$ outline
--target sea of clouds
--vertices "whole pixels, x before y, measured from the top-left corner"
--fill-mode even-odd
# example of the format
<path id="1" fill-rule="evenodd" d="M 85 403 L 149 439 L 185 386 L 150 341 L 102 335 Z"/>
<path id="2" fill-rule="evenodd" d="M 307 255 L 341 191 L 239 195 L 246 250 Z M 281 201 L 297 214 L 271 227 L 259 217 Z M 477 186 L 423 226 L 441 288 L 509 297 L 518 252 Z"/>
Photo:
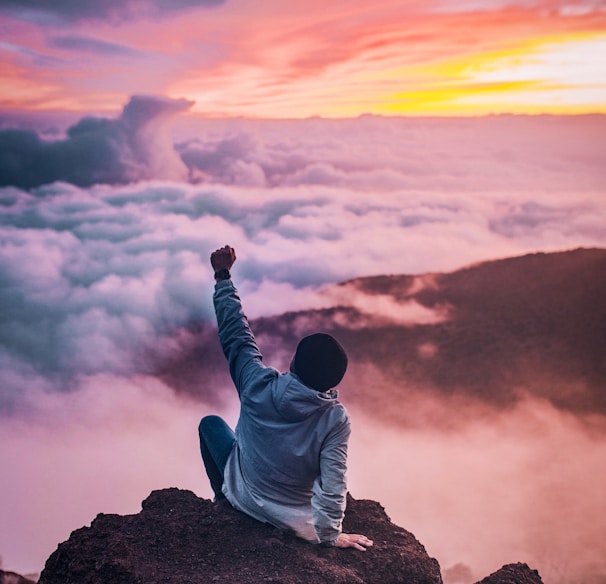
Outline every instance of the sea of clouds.
<path id="1" fill-rule="evenodd" d="M 251 318 L 347 303 L 342 293 L 328 292 L 330 284 L 362 276 L 450 271 L 473 262 L 527 253 L 606 245 L 606 122 L 603 117 L 490 117 L 479 119 L 418 119 L 366 117 L 348 120 L 207 120 L 187 115 L 188 101 L 138 96 L 115 118 L 86 117 L 59 131 L 52 120 L 23 121 L 0 117 L 0 417 L 0 463 L 7 475 L 0 504 L 3 527 L 0 544 L 5 569 L 41 570 L 44 560 L 72 530 L 90 522 L 98 512 L 133 513 L 151 489 L 176 486 L 210 497 L 197 451 L 196 428 L 200 416 L 218 410 L 233 423 L 238 417 L 236 399 L 176 394 L 158 375 L 148 355 L 171 355 L 179 330 L 213 324 L 211 251 L 229 242 L 238 251 L 233 273 Z M 606 449 L 604 441 L 575 419 L 538 402 L 529 403 L 449 435 L 430 423 L 426 429 L 380 429 L 364 412 L 352 410 L 354 426 L 350 472 L 353 494 L 381 500 L 394 520 L 415 533 L 449 573 L 450 582 L 472 582 L 510 561 L 533 561 L 551 584 L 581 581 L 581 574 L 606 573 L 603 558 L 606 525 L 590 520 L 603 505 L 604 477 L 598 462 Z M 408 325 L 437 316 L 409 306 L 401 315 Z M 395 314 L 389 298 L 364 310 Z M 440 409 L 440 404 L 419 404 L 419 408 Z"/>

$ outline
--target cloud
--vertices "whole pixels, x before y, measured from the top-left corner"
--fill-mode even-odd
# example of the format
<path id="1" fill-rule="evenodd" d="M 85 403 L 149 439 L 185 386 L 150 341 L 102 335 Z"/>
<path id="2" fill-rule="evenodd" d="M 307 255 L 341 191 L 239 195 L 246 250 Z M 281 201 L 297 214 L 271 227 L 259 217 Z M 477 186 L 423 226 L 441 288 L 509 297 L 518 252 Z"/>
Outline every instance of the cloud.
<path id="1" fill-rule="evenodd" d="M 398 120 L 367 117 L 358 120 L 277 122 L 175 120 L 176 151 L 163 123 L 190 105 L 184 101 L 134 96 L 117 119 L 85 118 L 70 128 L 64 140 L 46 142 L 33 130 L 2 130 L 0 136 L 6 146 L 0 155 L 3 184 L 40 185 L 27 192 L 11 186 L 0 190 L 3 243 L 1 290 L 9 319 L 3 321 L 5 356 L 18 370 L 58 376 L 62 383 L 78 375 L 68 364 L 79 363 L 80 373 L 145 371 L 144 360 L 134 358 L 176 328 L 210 315 L 199 291 L 206 289 L 207 251 L 229 242 L 240 251 L 237 272 L 253 315 L 334 305 L 341 301 L 316 290 L 319 286 L 365 275 L 452 270 L 471 262 L 539 250 L 547 251 L 580 246 L 604 246 L 603 156 L 591 134 L 603 128 L 604 119 L 506 118 L 475 120 Z M 369 300 L 356 294 L 348 299 L 364 312 L 367 305 L 399 323 L 445 317 L 414 304 L 395 306 L 390 298 Z M 112 186 L 100 184 L 86 189 L 59 183 L 43 184 L 55 177 L 87 185 L 184 176 L 187 166 L 200 183 L 151 181 Z M 96 318 L 103 326 L 93 327 Z"/>
<path id="2" fill-rule="evenodd" d="M 27 417 L 4 418 L 0 427 L 0 463 L 11 469 L 5 476 L 1 506 L 4 526 L 0 538 L 4 569 L 21 573 L 40 572 L 46 559 L 61 541 L 66 540 L 72 530 L 89 524 L 99 512 L 128 514 L 137 512 L 143 499 L 153 490 L 178 485 L 210 498 L 212 493 L 204 480 L 204 473 L 196 437 L 199 420 L 212 411 L 203 405 L 178 397 L 158 380 L 143 376 L 127 379 L 109 374 L 90 376 L 83 381 L 79 392 L 63 395 L 31 391 L 32 406 Z M 233 424 L 235 413 L 222 408 L 221 414 Z"/>
<path id="3" fill-rule="evenodd" d="M 355 497 L 380 499 L 394 523 L 410 529 L 425 546 L 429 554 L 438 558 L 446 584 L 472 584 L 511 561 L 525 562 L 539 571 L 543 581 L 555 584 L 598 581 L 606 572 L 606 521 L 594 511 L 601 507 L 603 485 L 606 478 L 600 460 L 606 453 L 606 442 L 578 420 L 540 400 L 524 399 L 511 409 L 487 412 L 478 404 L 459 402 L 413 393 L 404 405 L 408 410 L 428 416 L 426 422 L 407 430 L 371 421 L 361 408 L 350 406 L 353 430 L 350 448 L 350 490 Z M 452 429 L 453 411 L 459 413 L 463 409 L 469 413 L 465 423 Z M 385 477 L 385 469 L 389 469 L 389 480 L 377 481 L 376 477 Z M 603 417 L 599 423 L 601 434 L 606 429 Z M 382 388 L 380 384 L 372 390 L 379 393 Z"/>
<path id="4" fill-rule="evenodd" d="M 432 11 L 450 13 L 486 11 L 498 11 L 502 10 L 508 6 L 515 5 L 529 5 L 528 0 L 493 0 L 490 2 L 483 2 L 480 0 L 435 0 L 430 3 Z M 531 2 L 531 4 L 536 4 L 536 2 Z"/>
<path id="5" fill-rule="evenodd" d="M 413 326 L 435 324 L 448 321 L 448 307 L 439 305 L 431 308 L 418 303 L 417 300 L 396 298 L 391 294 L 369 294 L 359 290 L 352 284 L 347 284 L 336 288 L 331 288 L 327 293 L 332 299 L 332 305 L 337 306 L 341 305 L 351 307 L 361 313 L 372 317 L 372 321 L 367 322 L 365 326 L 370 327 L 380 327 L 386 324 L 396 324 L 404 327 Z"/>
<path id="6" fill-rule="evenodd" d="M 457 190 L 480 192 L 485 189 L 502 194 L 543 191 L 568 192 L 572 189 L 604 189 L 606 178 L 600 168 L 603 158 L 597 149 L 604 141 L 600 134 L 606 125 L 605 116 L 553 117 L 498 116 L 470 119 L 385 118 L 365 115 L 355 120 L 314 120 L 262 122 L 249 120 L 192 122 L 189 128 L 182 128 L 181 135 L 191 135 L 175 145 L 191 173 L 199 173 L 198 180 L 238 185 L 236 165 L 253 167 L 262 184 L 271 187 L 318 185 L 379 192 L 403 189 L 442 190 L 445 194 Z"/>
<path id="7" fill-rule="evenodd" d="M 509 238 L 516 238 L 523 237 L 529 233 L 539 230 L 558 229 L 564 223 L 563 218 L 570 218 L 580 215 L 584 215 L 584 210 L 574 203 L 561 207 L 550 204 L 529 201 L 518 204 L 507 205 L 507 210 L 499 217 L 490 223 L 490 229 Z"/>
<path id="8" fill-rule="evenodd" d="M 559 10 L 562 15 L 574 17 L 583 16 L 595 13 L 602 13 L 606 12 L 606 8 L 604 7 L 603 3 L 598 0 L 581 0 L 576 2 L 568 2 L 570 1 L 559 2 Z"/>
<path id="9" fill-rule="evenodd" d="M 138 95 L 131 99 L 118 119 L 84 118 L 68 129 L 67 140 L 50 142 L 41 139 L 36 131 L 5 127 L 0 133 L 3 149 L 0 158 L 0 184 L 30 187 L 61 179 L 84 187 L 98 182 L 117 183 L 143 179 L 186 178 L 194 184 L 209 183 L 250 188 L 321 187 L 370 193 L 363 201 L 352 201 L 351 211 L 363 214 L 371 211 L 377 193 L 407 193 L 415 197 L 423 192 L 441 193 L 440 199 L 423 208 L 397 209 L 404 226 L 442 221 L 439 213 L 452 208 L 451 198 L 470 191 L 492 203 L 499 195 L 504 213 L 527 217 L 545 225 L 551 221 L 546 214 L 554 206 L 553 213 L 561 212 L 561 202 L 572 193 L 596 193 L 606 188 L 606 177 L 602 170 L 606 116 L 550 117 L 499 116 L 483 118 L 442 120 L 367 116 L 353 120 L 304 120 L 296 121 L 206 120 L 187 115 L 174 116 L 192 106 L 188 101 Z M 573 213 L 585 213 L 585 209 L 569 200 L 568 209 Z M 67 156 L 75 156 L 78 164 L 65 164 Z M 496 223 L 494 228 L 507 230 L 507 225 Z M 516 199 L 507 207 L 512 192 Z M 89 158 L 101 159 L 95 166 Z M 49 164 L 55 156 L 59 163 Z"/>
<path id="10" fill-rule="evenodd" d="M 488 2 L 480 0 L 433 0 L 428 3 L 430 12 L 457 13 L 492 11 L 500 11 L 510 8 L 519 8 L 528 10 L 539 9 L 555 11 L 565 16 L 581 16 L 605 11 L 602 4 L 599 0 L 578 0 L 574 2 L 563 0 L 492 0 Z"/>
<path id="11" fill-rule="evenodd" d="M 207 247 L 204 236 L 194 235 L 186 242 L 170 241 L 165 247 L 158 242 L 170 240 L 175 221 L 161 229 L 145 225 L 145 218 L 122 207 L 100 203 L 96 197 L 72 187 L 58 194 L 37 193 L 49 203 L 38 206 L 31 195 L 19 195 L 15 202 L 31 208 L 22 215 L 21 229 L 3 228 L 0 295 L 5 309 L 0 327 L 1 352 L 5 360 L 14 366 L 3 369 L 2 399 L 5 406 L 12 406 L 25 387 L 20 383 L 25 375 L 39 376 L 44 385 L 60 390 L 70 389 L 79 376 L 111 371 L 126 376 L 145 369 L 146 365 L 141 355 L 147 345 L 172 326 L 186 322 L 203 310 L 195 300 L 196 290 L 204 289 L 205 281 L 198 254 L 188 250 Z M 197 265 L 199 273 L 191 272 Z"/>
<path id="12" fill-rule="evenodd" d="M 153 2 L 149 0 L 122 2 L 53 2 L 8 0 L 0 4 L 0 10 L 26 21 L 11 20 L 5 30 L 4 41 L 28 50 L 16 64 L 14 55 L 5 55 L 12 66 L 3 70 L 3 105 L 14 110 L 18 107 L 104 110 L 118 106 L 120 93 L 163 92 L 196 100 L 198 112 L 213 116 L 300 117 L 316 115 L 344 117 L 369 113 L 471 114 L 512 111 L 557 111 L 565 113 L 600 110 L 599 70 L 592 76 L 578 74 L 587 67 L 556 67 L 562 57 L 578 55 L 567 61 L 587 63 L 596 52 L 588 41 L 602 29 L 601 8 L 579 3 L 497 2 L 449 3 L 453 10 L 440 10 L 436 3 L 402 2 L 360 6 L 353 11 L 337 3 L 330 6 L 291 1 L 286 8 L 275 0 L 252 6 L 245 19 L 236 3 L 214 4 L 217 10 L 210 10 L 211 2 Z M 81 48 L 96 62 L 87 67 L 78 59 L 53 45 L 43 46 L 45 36 L 57 36 L 55 25 L 60 25 L 62 36 L 84 39 L 94 34 L 95 39 L 61 44 Z M 557 73 L 558 83 L 539 83 L 546 78 L 533 64 L 539 58 L 546 39 L 559 39 L 561 47 L 553 45 L 544 63 Z M 126 47 L 148 57 L 133 63 L 113 58 Z M 478 78 L 495 76 L 494 62 L 500 64 L 496 74 L 514 74 L 514 79 L 481 82 Z M 520 81 L 518 74 L 532 74 L 531 82 Z M 58 66 L 49 62 L 58 56 L 64 59 Z M 575 9 L 583 16 L 572 16 Z"/>
<path id="13" fill-rule="evenodd" d="M 16 18 L 41 24 L 66 24 L 74 22 L 92 20 L 92 21 L 105 20 L 115 24 L 144 17 L 154 17 L 202 7 L 212 7 L 222 4 L 224 0 L 109 0 L 102 2 L 91 0 L 76 1 L 72 0 L 60 0 L 48 3 L 43 0 L 3 0 L 0 4 L 0 10 Z"/>
<path id="14" fill-rule="evenodd" d="M 606 245 L 602 150 L 595 151 L 581 139 L 603 127 L 603 118 L 585 119 L 394 120 L 369 117 L 345 121 L 255 122 L 175 120 L 176 150 L 164 127 L 188 102 L 135 96 L 117 119 L 85 118 L 70 128 L 64 140 L 44 142 L 34 130 L 3 130 L 0 135 L 10 147 L 1 151 L 4 183 L 47 182 L 42 173 L 70 173 L 85 185 L 109 181 L 86 188 L 59 182 L 43 184 L 27 191 L 11 186 L 0 189 L 0 227 L 2 238 L 0 293 L 5 311 L 0 327 L 0 347 L 3 361 L 2 408 L 18 408 L 24 380 L 57 392 L 77 386 L 79 376 L 109 372 L 125 376 L 158 372 L 174 387 L 193 386 L 180 377 L 179 365 L 195 376 L 195 342 L 180 330 L 212 324 L 207 254 L 227 242 L 238 248 L 237 278 L 252 318 L 311 308 L 326 309 L 343 304 L 357 309 L 356 326 L 438 322 L 450 316 L 447 307 L 426 308 L 411 300 L 395 304 L 393 298 L 353 294 L 350 289 L 326 292 L 325 285 L 369 275 L 449 271 L 473 262 L 529 252 Z M 15 181 L 5 171 L 16 158 L 23 162 L 36 150 L 41 158 Z M 200 182 L 136 180 L 185 174 L 188 166 Z M 420 343 L 417 355 L 429 359 L 436 346 Z M 200 384 L 199 395 L 214 400 L 211 382 Z M 323 173 L 306 172 L 323 164 Z M 236 169 L 255 169 L 246 175 Z"/>
<path id="15" fill-rule="evenodd" d="M 230 137 L 222 137 L 217 140 L 203 142 L 199 139 L 195 139 L 176 145 L 176 149 L 189 169 L 191 182 L 202 182 L 208 180 L 225 184 L 237 184 L 243 186 L 265 186 L 266 182 L 265 170 L 253 160 L 247 160 L 249 154 L 255 150 L 256 146 L 254 139 L 246 134 Z"/>
<path id="16" fill-rule="evenodd" d="M 10 129 L 0 130 L 0 185 L 12 185 L 29 188 L 61 180 L 81 186 L 89 186 L 96 183 L 126 183 L 153 177 L 178 179 L 185 176 L 186 169 L 174 150 L 164 127 L 166 120 L 191 107 L 192 103 L 185 100 L 172 100 L 160 97 L 133 96 L 125 107 L 120 117 L 116 119 L 85 117 L 67 130 L 67 137 L 62 140 L 46 142 L 33 130 Z"/>
<path id="17" fill-rule="evenodd" d="M 130 57 L 141 56 L 140 52 L 127 46 L 120 44 L 108 42 L 90 37 L 78 36 L 58 36 L 50 39 L 48 44 L 52 47 L 80 53 L 91 53 L 109 56 Z"/>
<path id="18" fill-rule="evenodd" d="M 14 55 L 23 60 L 30 60 L 38 66 L 51 68 L 60 63 L 60 60 L 55 57 L 31 49 L 20 44 L 2 41 L 0 41 L 0 50 L 9 54 L 10 55 Z"/>

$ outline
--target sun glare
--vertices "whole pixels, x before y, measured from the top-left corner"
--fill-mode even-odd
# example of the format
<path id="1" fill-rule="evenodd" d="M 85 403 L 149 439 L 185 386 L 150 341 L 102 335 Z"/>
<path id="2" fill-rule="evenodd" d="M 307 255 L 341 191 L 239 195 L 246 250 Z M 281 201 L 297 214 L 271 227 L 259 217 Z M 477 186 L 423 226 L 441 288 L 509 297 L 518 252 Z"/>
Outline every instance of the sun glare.
<path id="1" fill-rule="evenodd" d="M 606 34 L 588 37 L 543 39 L 506 51 L 478 55 L 474 58 L 451 60 L 432 67 L 423 68 L 425 73 L 432 80 L 433 88 L 424 92 L 408 93 L 393 96 L 392 106 L 394 111 L 408 111 L 417 107 L 429 106 L 438 111 L 442 109 L 457 113 L 524 112 L 578 113 L 606 111 Z"/>

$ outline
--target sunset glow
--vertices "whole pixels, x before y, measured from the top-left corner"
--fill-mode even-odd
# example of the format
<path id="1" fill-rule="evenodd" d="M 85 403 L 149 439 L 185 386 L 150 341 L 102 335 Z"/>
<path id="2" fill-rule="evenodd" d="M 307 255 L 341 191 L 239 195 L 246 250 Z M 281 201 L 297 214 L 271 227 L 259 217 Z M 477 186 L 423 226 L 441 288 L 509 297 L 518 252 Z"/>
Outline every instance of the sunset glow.
<path id="1" fill-rule="evenodd" d="M 253 7 L 237 0 L 228 0 L 159 14 L 128 9 L 124 14 L 103 14 L 102 9 L 25 12 L 5 6 L 0 12 L 3 39 L 0 45 L 0 82 L 3 88 L 0 109 L 99 111 L 120 109 L 127 95 L 149 93 L 196 101 L 194 111 L 207 116 L 245 116 L 270 118 L 349 117 L 367 113 L 397 115 L 468 115 L 492 113 L 593 113 L 606 111 L 606 10 L 601 2 L 444 2 L 395 2 L 386 0 L 373 4 L 334 2 L 327 6 L 317 1 L 282 4 L 274 0 Z"/>

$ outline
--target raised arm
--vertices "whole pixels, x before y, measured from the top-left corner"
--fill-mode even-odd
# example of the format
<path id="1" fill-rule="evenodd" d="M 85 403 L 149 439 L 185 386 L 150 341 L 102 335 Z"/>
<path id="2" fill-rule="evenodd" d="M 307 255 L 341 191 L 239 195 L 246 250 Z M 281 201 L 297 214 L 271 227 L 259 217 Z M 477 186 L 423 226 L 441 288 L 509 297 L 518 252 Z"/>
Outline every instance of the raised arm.
<path id="1" fill-rule="evenodd" d="M 231 276 L 229 271 L 236 259 L 235 250 L 227 245 L 211 254 L 211 264 L 215 272 L 216 285 L 213 299 L 217 319 L 219 339 L 224 353 L 228 361 L 231 377 L 240 395 L 248 374 L 251 374 L 260 367 L 265 369 L 261 362 L 262 356 L 249 325 L 248 320 L 243 311 L 240 298 L 231 280 Z"/>

